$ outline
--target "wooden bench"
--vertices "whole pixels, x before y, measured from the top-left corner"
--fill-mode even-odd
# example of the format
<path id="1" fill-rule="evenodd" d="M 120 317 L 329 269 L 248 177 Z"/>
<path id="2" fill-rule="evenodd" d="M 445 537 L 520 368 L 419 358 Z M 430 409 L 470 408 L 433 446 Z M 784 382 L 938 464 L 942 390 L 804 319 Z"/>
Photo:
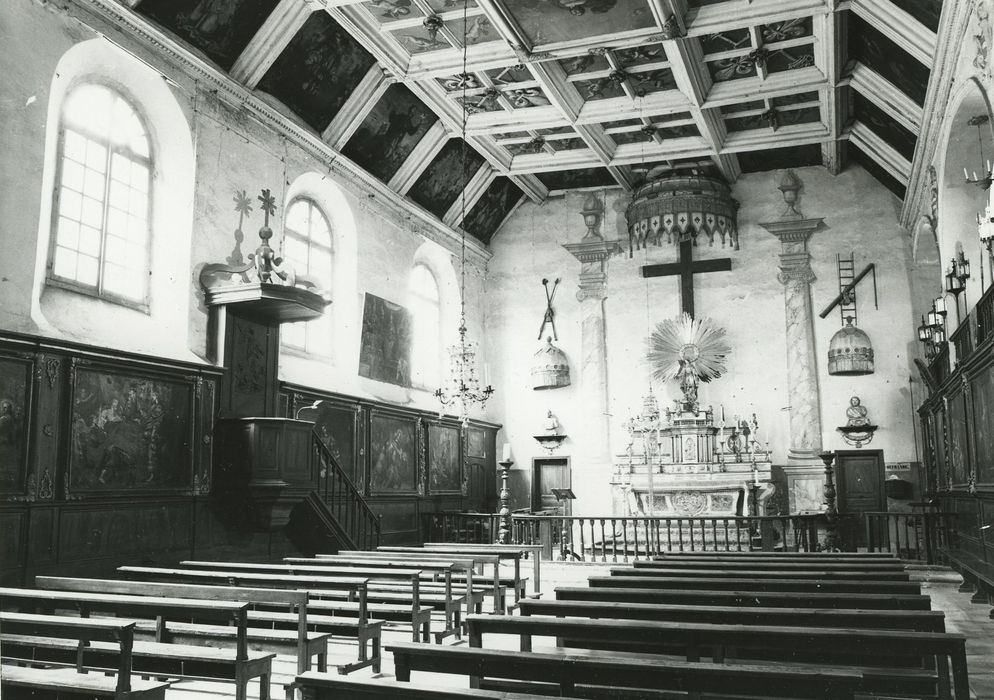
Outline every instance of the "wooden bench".
<path id="1" fill-rule="evenodd" d="M 487 592 L 485 587 L 475 585 L 479 578 L 475 571 L 476 566 L 489 563 L 494 565 L 493 585 L 488 594 L 494 599 L 494 612 L 504 612 L 506 608 L 503 588 L 513 586 L 513 580 L 501 578 L 497 569 L 500 560 L 496 557 L 485 557 L 473 558 L 450 555 L 423 555 L 398 557 L 396 553 L 353 551 L 346 554 L 318 554 L 314 559 L 294 558 L 284 558 L 285 563 L 298 564 L 308 562 L 318 565 L 328 562 L 348 566 L 409 566 L 421 569 L 425 572 L 422 579 L 429 577 L 433 580 L 437 580 L 439 576 L 445 577 L 448 569 L 453 583 L 463 584 L 469 589 Z M 483 612 L 477 609 L 469 612 Z"/>
<path id="2" fill-rule="evenodd" d="M 824 593 L 737 591 L 715 591 L 688 589 L 684 590 L 643 588 L 596 587 L 557 587 L 555 591 L 557 599 L 570 600 L 592 600 L 685 605 L 713 605 L 767 607 L 842 608 L 909 610 L 931 610 L 931 598 L 926 595 L 901 595 L 848 593 L 844 594 Z"/>
<path id="3" fill-rule="evenodd" d="M 880 552 L 786 552 L 764 551 L 738 551 L 730 550 L 713 552 L 663 552 L 653 558 L 657 560 L 698 558 L 715 559 L 764 559 L 787 560 L 797 559 L 801 560 L 838 561 L 871 561 L 875 560 L 900 561 L 894 553 Z"/>
<path id="4" fill-rule="evenodd" d="M 520 615 L 542 615 L 560 617 L 578 617 L 594 619 L 619 619 L 747 625 L 834 627 L 876 629 L 905 629 L 927 632 L 945 632 L 944 613 L 940 611 L 834 609 L 675 605 L 604 601 L 564 600 L 523 600 L 520 604 Z"/>
<path id="5" fill-rule="evenodd" d="M 0 673 L 0 687 L 7 693 L 16 693 L 15 688 L 62 697 L 112 697 L 118 700 L 162 700 L 169 683 L 146 681 L 132 679 L 135 622 L 130 620 L 98 619 L 93 620 L 62 616 L 0 612 L 0 646 L 4 647 L 4 657 L 23 663 L 29 663 L 35 659 L 12 656 L 11 652 L 35 649 L 35 640 L 43 647 L 53 638 L 75 642 L 76 654 L 75 669 L 26 667 L 4 664 Z M 104 643 L 117 650 L 115 677 L 86 674 L 84 652 L 94 643 Z"/>
<path id="6" fill-rule="evenodd" d="M 702 558 L 687 560 L 665 558 L 661 560 L 648 560 L 636 561 L 629 565 L 638 568 L 692 569 L 703 568 L 709 569 L 720 568 L 727 571 L 744 570 L 788 571 L 797 570 L 816 570 L 822 572 L 845 573 L 906 573 L 905 566 L 898 561 L 865 563 L 861 562 L 847 563 L 811 559 L 803 561 L 755 560 L 751 559 L 745 560 L 737 559 L 733 561 L 718 559 L 713 560 Z"/>
<path id="7" fill-rule="evenodd" d="M 494 568 L 495 576 L 499 578 L 499 565 L 501 561 L 511 561 L 513 565 L 513 588 L 515 596 L 515 605 L 523 594 L 525 583 L 521 575 L 521 560 L 525 554 L 524 550 L 517 549 L 513 551 L 496 551 L 489 549 L 484 549 L 480 546 L 476 547 L 457 547 L 428 549 L 421 547 L 391 546 L 379 546 L 377 551 L 411 555 L 423 555 L 435 552 L 444 555 L 491 557 L 496 557 L 498 561 Z"/>
<path id="8" fill-rule="evenodd" d="M 447 553 L 456 553 L 486 555 L 497 555 L 500 559 L 512 561 L 514 568 L 514 579 L 518 582 L 522 581 L 521 570 L 521 560 L 526 557 L 531 559 L 533 572 L 533 593 L 540 594 L 541 590 L 541 558 L 540 554 L 544 547 L 540 544 L 519 544 L 503 545 L 497 544 L 475 545 L 444 543 L 424 543 L 424 548 L 431 551 L 439 551 Z M 521 595 L 525 594 L 523 588 Z M 520 598 L 516 597 L 515 602 Z"/>
<path id="9" fill-rule="evenodd" d="M 751 651 L 760 654 L 759 658 L 788 662 L 800 660 L 799 655 L 820 657 L 858 667 L 863 676 L 859 691 L 869 693 L 919 694 L 934 691 L 937 683 L 940 698 L 969 699 L 965 637 L 959 634 L 916 632 L 905 630 L 876 630 L 829 628 L 809 628 L 621 620 L 591 620 L 517 616 L 473 616 L 467 619 L 469 645 L 481 648 L 484 634 L 508 634 L 518 636 L 521 651 L 532 651 L 532 636 L 555 637 L 569 653 L 576 653 L 574 647 L 597 649 L 590 654 L 598 658 L 622 653 L 616 649 L 643 649 L 671 654 L 674 648 L 688 661 L 699 661 L 702 654 L 719 663 L 731 658 L 751 658 Z M 903 664 L 894 669 L 893 664 L 906 658 L 934 661 L 936 672 Z M 950 663 L 952 669 L 950 694 Z"/>
<path id="10" fill-rule="evenodd" d="M 419 629 L 430 635 L 431 608 L 422 606 L 421 601 L 422 584 L 420 578 L 421 570 L 409 567 L 398 567 L 390 569 L 380 569 L 369 567 L 355 567 L 348 569 L 341 567 L 324 567 L 316 565 L 298 564 L 276 564 L 233 562 L 193 561 L 180 561 L 181 566 L 193 569 L 216 571 L 242 571 L 258 573 L 271 573 L 291 575 L 304 575 L 361 577 L 370 581 L 366 591 L 379 589 L 376 580 L 399 581 L 407 582 L 410 587 L 410 605 L 400 619 L 410 624 L 414 641 L 418 641 Z M 398 621 L 397 615 L 390 615 L 392 623 Z M 447 591 L 451 596 L 451 585 Z M 312 563 L 317 560 L 304 560 Z"/>
<path id="11" fill-rule="evenodd" d="M 235 681 L 237 700 L 246 700 L 248 683 L 255 678 L 259 679 L 261 700 L 268 700 L 273 653 L 250 652 L 247 643 L 247 603 L 104 593 L 84 593 L 51 590 L 0 588 L 0 607 L 52 612 L 59 610 L 78 611 L 80 617 L 88 617 L 93 612 L 111 613 L 115 615 L 156 620 L 158 627 L 155 642 L 133 642 L 133 669 L 140 674 L 169 677 Z M 234 650 L 166 643 L 166 621 L 183 621 L 191 617 L 215 621 L 225 624 L 233 623 L 236 630 L 236 646 Z M 118 651 L 114 645 L 94 645 L 86 648 L 85 655 L 105 667 L 113 667 Z M 74 658 L 76 646 L 52 639 L 45 647 L 55 662 Z"/>
<path id="12" fill-rule="evenodd" d="M 971 602 L 979 604 L 994 604 L 994 567 L 972 554 L 963 550 L 951 549 L 944 552 L 952 568 L 963 577 L 963 583 L 959 589 L 960 593 L 972 593 Z"/>
<path id="13" fill-rule="evenodd" d="M 317 659 L 317 670 L 327 671 L 327 645 L 330 633 L 309 632 L 307 622 L 309 593 L 305 591 L 214 586 L 63 577 L 37 576 L 34 584 L 41 589 L 99 593 L 99 592 L 207 600 L 220 600 L 244 602 L 256 607 L 286 609 L 297 617 L 297 631 L 253 627 L 253 611 L 248 612 L 247 642 L 252 646 L 265 651 L 292 652 L 298 659 L 298 672 L 310 671 L 312 659 Z M 171 641 L 204 639 L 214 644 L 231 646 L 237 644 L 237 631 L 234 627 L 166 622 L 166 632 Z"/>
<path id="14" fill-rule="evenodd" d="M 369 666 L 378 673 L 381 659 L 380 648 L 383 621 L 369 619 L 367 608 L 367 580 L 359 577 L 313 577 L 245 572 L 122 566 L 118 568 L 118 572 L 133 579 L 154 582 L 216 585 L 238 587 L 307 590 L 313 598 L 336 592 L 351 600 L 357 597 L 358 615 L 355 619 L 308 615 L 308 626 L 314 631 L 358 639 L 358 658 L 356 662 L 336 666 L 339 673 L 346 673 Z M 272 627 L 296 628 L 296 615 L 263 612 L 257 611 L 252 614 L 255 619 L 269 623 Z"/>
<path id="15" fill-rule="evenodd" d="M 665 577 L 653 576 L 651 570 L 642 570 L 646 574 L 634 575 L 588 576 L 588 584 L 592 587 L 624 587 L 670 589 L 686 589 L 690 588 L 711 591 L 730 590 L 768 592 L 783 592 L 866 593 L 912 595 L 920 593 L 920 585 L 915 582 L 898 582 L 804 579 L 773 579 L 741 578 Z"/>
<path id="16" fill-rule="evenodd" d="M 397 681 L 410 681 L 412 670 L 470 676 L 471 687 L 488 687 L 482 679 L 495 678 L 534 682 L 527 685 L 499 683 L 500 688 L 521 688 L 554 695 L 576 694 L 587 697 L 598 690 L 610 692 L 616 698 L 633 697 L 631 689 L 753 696 L 767 698 L 783 698 L 852 699 L 856 690 L 862 683 L 862 673 L 850 669 L 811 667 L 788 668 L 764 665 L 739 666 L 654 659 L 650 664 L 640 660 L 621 658 L 594 658 L 567 653 L 509 653 L 505 650 L 458 647 L 426 647 L 414 644 L 386 645 L 385 650 L 393 653 Z"/>
<path id="17" fill-rule="evenodd" d="M 724 569 L 720 563 L 710 568 L 677 568 L 646 566 L 614 567 L 610 569 L 611 575 L 640 576 L 718 578 L 788 579 L 850 580 L 855 581 L 910 581 L 910 575 L 903 571 L 868 572 L 856 571 L 822 571 L 814 569 L 788 569 L 784 570 L 762 569 Z"/>
<path id="18" fill-rule="evenodd" d="M 379 679 L 363 680 L 344 678 L 313 672 L 309 672 L 298 676 L 288 687 L 287 698 L 299 690 L 302 700 L 505 700 L 548 700 L 548 695 L 541 695 L 473 689 L 462 690 L 444 687 L 432 687 Z"/>

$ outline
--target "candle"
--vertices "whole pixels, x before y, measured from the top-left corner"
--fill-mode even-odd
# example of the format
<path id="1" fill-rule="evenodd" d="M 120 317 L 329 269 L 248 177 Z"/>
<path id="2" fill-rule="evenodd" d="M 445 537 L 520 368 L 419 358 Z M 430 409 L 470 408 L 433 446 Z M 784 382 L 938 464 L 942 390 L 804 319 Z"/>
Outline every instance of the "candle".
<path id="1" fill-rule="evenodd" d="M 759 470 L 755 469 L 753 471 L 754 481 L 754 485 L 759 487 L 760 483 L 759 478 L 758 471 Z"/>
<path id="2" fill-rule="evenodd" d="M 723 424 L 725 420 L 725 414 L 723 404 L 720 405 L 721 413 L 721 420 Z"/>
<path id="3" fill-rule="evenodd" d="M 968 180 L 969 180 L 969 176 L 966 167 L 964 167 L 964 178 Z"/>
<path id="4" fill-rule="evenodd" d="M 511 447 L 508 441 L 503 444 L 502 459 L 503 462 L 507 462 L 511 461 Z"/>

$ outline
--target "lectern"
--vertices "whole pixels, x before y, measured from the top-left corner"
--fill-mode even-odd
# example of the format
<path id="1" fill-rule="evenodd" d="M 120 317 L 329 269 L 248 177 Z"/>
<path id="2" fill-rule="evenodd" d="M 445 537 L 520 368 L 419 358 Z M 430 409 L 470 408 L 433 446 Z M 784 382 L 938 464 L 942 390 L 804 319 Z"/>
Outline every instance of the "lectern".
<path id="1" fill-rule="evenodd" d="M 572 501 L 576 499 L 574 492 L 568 488 L 551 488 L 550 490 L 558 502 L 563 503 L 563 525 L 560 535 L 561 541 L 560 545 L 561 555 L 561 560 L 566 561 L 569 555 L 578 560 L 582 559 L 572 550 L 571 541 L 572 524 L 570 518 L 572 514 Z"/>

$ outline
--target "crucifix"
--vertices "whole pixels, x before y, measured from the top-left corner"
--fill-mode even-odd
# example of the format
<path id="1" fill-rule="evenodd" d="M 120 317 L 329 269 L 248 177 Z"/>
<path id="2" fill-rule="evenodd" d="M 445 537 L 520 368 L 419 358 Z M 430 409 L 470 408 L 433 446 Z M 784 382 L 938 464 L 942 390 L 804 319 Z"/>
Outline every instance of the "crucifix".
<path id="1" fill-rule="evenodd" d="M 693 274 L 731 270 L 731 258 L 726 258 L 694 261 L 692 253 L 693 243 L 689 236 L 680 240 L 678 261 L 674 263 L 647 265 L 642 267 L 642 277 L 647 278 L 679 275 L 681 279 L 681 310 L 694 318 Z"/>

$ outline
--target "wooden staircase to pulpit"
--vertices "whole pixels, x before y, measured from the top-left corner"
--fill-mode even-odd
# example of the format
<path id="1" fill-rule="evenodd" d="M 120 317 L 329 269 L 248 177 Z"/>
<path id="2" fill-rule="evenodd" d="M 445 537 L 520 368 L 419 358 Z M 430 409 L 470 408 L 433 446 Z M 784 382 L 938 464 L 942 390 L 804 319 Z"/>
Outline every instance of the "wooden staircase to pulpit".
<path id="1" fill-rule="evenodd" d="M 316 435 L 311 422 L 279 416 L 277 398 L 280 325 L 319 317 L 329 302 L 306 282 L 289 275 L 290 283 L 280 284 L 272 267 L 263 270 L 209 264 L 200 276 L 210 314 L 212 350 L 215 360 L 220 359 L 226 370 L 222 383 L 213 446 L 215 470 L 214 490 L 225 517 L 243 531 L 259 532 L 283 530 L 298 549 L 305 553 L 374 548 L 379 542 L 380 522 L 350 478 Z M 257 260 L 264 258 L 268 237 L 259 232 L 264 244 L 255 253 Z M 258 274 L 255 282 L 245 272 Z"/>

